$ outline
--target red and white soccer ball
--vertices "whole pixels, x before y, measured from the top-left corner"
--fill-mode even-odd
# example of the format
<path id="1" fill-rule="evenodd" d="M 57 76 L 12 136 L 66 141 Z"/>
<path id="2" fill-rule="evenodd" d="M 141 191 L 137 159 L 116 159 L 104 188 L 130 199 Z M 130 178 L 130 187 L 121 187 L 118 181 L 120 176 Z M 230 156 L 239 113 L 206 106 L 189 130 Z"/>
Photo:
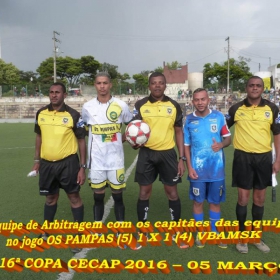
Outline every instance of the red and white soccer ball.
<path id="1" fill-rule="evenodd" d="M 148 140 L 150 136 L 150 128 L 148 124 L 141 120 L 134 120 L 129 123 L 126 128 L 125 133 L 126 140 L 132 145 L 141 145 L 145 144 Z"/>

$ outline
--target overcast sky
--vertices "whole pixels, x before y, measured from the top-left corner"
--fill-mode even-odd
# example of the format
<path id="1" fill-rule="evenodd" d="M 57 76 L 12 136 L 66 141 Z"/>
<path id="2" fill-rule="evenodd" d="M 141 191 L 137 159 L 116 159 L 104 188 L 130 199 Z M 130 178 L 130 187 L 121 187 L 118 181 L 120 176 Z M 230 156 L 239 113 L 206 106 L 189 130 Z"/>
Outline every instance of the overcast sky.
<path id="1" fill-rule="evenodd" d="M 102 63 L 106 62 L 117 66 L 120 73 L 136 74 L 144 70 L 152 70 L 166 62 L 171 62 L 176 60 L 182 64 L 189 63 L 189 72 L 202 72 L 204 64 L 216 62 L 221 63 L 227 60 L 227 50 L 228 42 L 224 40 L 230 36 L 230 56 L 236 59 L 240 56 L 252 59 L 249 64 L 252 72 L 258 71 L 260 66 L 261 71 L 266 71 L 268 66 L 280 63 L 280 0 L 274 0 L 162 0 L 34 0 L 0 0 L 0 25 L 1 57 L 7 63 L 12 63 L 21 70 L 28 71 L 35 71 L 42 61 L 53 55 L 53 31 L 59 32 L 59 55 L 77 58 L 87 55 L 92 55 L 97 60 Z"/>

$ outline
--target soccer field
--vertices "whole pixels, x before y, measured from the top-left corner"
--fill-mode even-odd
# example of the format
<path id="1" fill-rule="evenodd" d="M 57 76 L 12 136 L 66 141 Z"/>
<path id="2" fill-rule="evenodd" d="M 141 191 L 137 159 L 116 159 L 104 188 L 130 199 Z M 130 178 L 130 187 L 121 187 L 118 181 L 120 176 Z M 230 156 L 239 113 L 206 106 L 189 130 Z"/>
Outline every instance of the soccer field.
<path id="1" fill-rule="evenodd" d="M 132 264 L 140 270 L 122 269 L 119 273 L 73 272 L 67 273 L 36 271 L 25 268 L 20 272 L 8 272 L 3 269 L 4 259 L 19 258 L 24 260 L 28 258 L 61 260 L 67 263 L 73 256 L 69 248 L 59 249 L 52 247 L 41 252 L 34 250 L 30 252 L 20 249 L 16 250 L 6 247 L 7 238 L 24 238 L 12 234 L 8 237 L 0 235 L 0 279 L 39 279 L 43 280 L 50 279 L 99 279 L 179 279 L 253 279 L 267 279 L 267 275 L 263 273 L 258 276 L 253 270 L 250 276 L 246 270 L 241 270 L 230 271 L 226 274 L 218 274 L 218 263 L 234 262 L 234 267 L 241 261 L 248 268 L 250 262 L 258 262 L 264 265 L 269 262 L 280 263 L 279 253 L 280 249 L 280 239 L 277 233 L 270 232 L 263 232 L 264 239 L 271 249 L 270 253 L 264 254 L 252 245 L 249 245 L 249 253 L 244 255 L 237 252 L 234 245 L 229 245 L 227 249 L 222 249 L 215 245 L 206 245 L 202 250 L 194 246 L 188 249 L 179 249 L 173 241 L 172 247 L 161 242 L 161 246 L 154 246 L 150 244 L 137 251 L 126 249 L 100 247 L 96 249 L 86 249 L 75 256 L 86 260 L 97 259 L 101 262 L 103 260 L 118 260 L 128 266 Z M 31 219 L 42 224 L 43 216 L 44 197 L 39 196 L 38 185 L 38 177 L 26 178 L 33 165 L 35 134 L 33 130 L 33 124 L 0 124 L 0 131 L 1 135 L 0 144 L 1 162 L 0 166 L 1 182 L 1 201 L 0 205 L 1 223 L 12 221 L 27 224 Z M 137 154 L 128 144 L 124 142 L 127 183 L 127 188 L 124 194 L 127 221 L 137 224 L 136 204 L 138 197 L 138 185 L 134 183 L 135 161 Z M 162 184 L 156 181 L 153 188 L 148 219 L 152 224 L 158 221 L 170 221 L 170 216 L 168 206 L 168 202 L 163 190 Z M 227 189 L 226 202 L 222 204 L 222 217 L 226 220 L 233 221 L 235 217 L 235 209 L 237 198 L 237 190 L 231 187 L 231 166 L 233 155 L 233 147 L 231 146 L 225 149 L 226 159 L 226 181 Z M 179 193 L 182 205 L 182 219 L 190 220 L 192 216 L 192 203 L 188 198 L 188 183 L 186 179 L 186 172 L 182 183 L 178 185 Z M 271 203 L 271 188 L 267 189 L 264 220 L 280 219 L 280 190 L 276 203 Z M 92 192 L 86 183 L 81 190 L 81 194 L 85 208 L 85 221 L 93 222 L 93 201 Z M 72 221 L 72 216 L 68 200 L 64 192 L 62 190 L 58 204 L 56 219 Z M 109 188 L 106 193 L 106 213 L 107 217 L 105 223 L 115 220 L 113 208 L 110 198 Z M 191 273 L 189 268 L 195 268 L 195 264 L 203 270 L 203 262 L 211 264 L 211 270 L 209 274 L 200 273 L 196 274 Z M 157 265 L 160 269 L 161 261 L 166 261 L 169 268 L 164 273 L 158 269 L 151 269 Z M 251 201 L 248 207 L 247 219 L 251 220 Z M 205 219 L 208 220 L 208 210 L 207 203 L 205 203 Z M 148 268 L 146 272 L 142 268 L 144 261 Z M 181 265 L 180 271 L 176 271 L 176 265 Z M 31 233 L 27 237 L 35 237 L 37 234 Z M 276 271 L 275 279 L 279 277 Z M 277 179 L 280 183 L 280 175 Z"/>

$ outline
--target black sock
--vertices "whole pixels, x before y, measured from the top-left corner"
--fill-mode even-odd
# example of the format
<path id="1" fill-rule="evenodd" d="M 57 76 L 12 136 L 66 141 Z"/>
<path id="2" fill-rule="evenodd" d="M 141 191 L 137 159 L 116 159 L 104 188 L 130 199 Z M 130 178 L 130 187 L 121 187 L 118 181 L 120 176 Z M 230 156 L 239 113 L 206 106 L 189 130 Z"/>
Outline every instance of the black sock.
<path id="1" fill-rule="evenodd" d="M 93 208 L 94 220 L 97 221 L 102 221 L 103 216 L 104 212 L 104 201 L 105 193 L 100 193 L 102 194 L 97 193 L 94 193 L 94 203 L 95 201 Z"/>
<path id="2" fill-rule="evenodd" d="M 142 200 L 138 199 L 137 204 L 137 209 L 138 221 L 143 221 L 144 223 L 147 219 L 148 212 L 149 208 L 149 200 Z"/>
<path id="3" fill-rule="evenodd" d="M 171 216 L 171 220 L 178 221 L 181 217 L 181 203 L 179 197 L 178 199 L 174 201 L 175 200 L 169 200 L 169 208 Z"/>
<path id="4" fill-rule="evenodd" d="M 44 207 L 44 220 L 46 220 L 53 223 L 54 219 L 56 213 L 57 207 L 57 203 L 54 205 L 49 205 L 45 204 Z"/>
<path id="5" fill-rule="evenodd" d="M 263 217 L 264 211 L 264 206 L 260 207 L 262 206 L 258 206 L 253 203 L 252 208 L 252 219 L 253 223 L 255 221 L 261 221 Z"/>
<path id="6" fill-rule="evenodd" d="M 75 221 L 79 222 L 80 224 L 83 220 L 84 216 L 84 205 L 80 205 L 82 206 L 75 208 L 71 207 L 72 212 L 74 220 Z"/>
<path id="7" fill-rule="evenodd" d="M 247 214 L 247 204 L 246 206 L 242 206 L 237 203 L 236 208 L 236 215 L 237 219 L 239 222 L 239 229 L 240 231 L 244 231 L 245 230 L 245 226 L 244 224 L 246 220 Z"/>
<path id="8" fill-rule="evenodd" d="M 112 193 L 112 196 L 114 200 L 114 208 L 115 216 L 117 221 L 124 221 L 125 215 L 125 207 L 123 201 L 123 197 L 122 192 L 120 193 Z"/>

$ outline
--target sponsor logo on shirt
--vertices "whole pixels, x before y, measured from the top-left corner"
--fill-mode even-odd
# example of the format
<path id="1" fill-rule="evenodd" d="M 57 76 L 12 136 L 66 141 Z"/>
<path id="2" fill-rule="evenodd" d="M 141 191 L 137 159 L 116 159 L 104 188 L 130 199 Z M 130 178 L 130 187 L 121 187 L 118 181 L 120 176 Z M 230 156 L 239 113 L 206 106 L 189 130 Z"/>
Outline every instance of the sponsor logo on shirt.
<path id="1" fill-rule="evenodd" d="M 226 120 L 230 120 L 231 118 L 232 117 L 228 114 L 225 114 L 225 116 Z"/>
<path id="2" fill-rule="evenodd" d="M 217 119 L 209 119 L 210 122 L 217 122 Z"/>
<path id="3" fill-rule="evenodd" d="M 78 122 L 76 126 L 78 127 L 76 128 L 84 127 L 84 123 L 82 118 L 80 117 Z"/>
<path id="4" fill-rule="evenodd" d="M 197 119 L 196 121 L 192 121 L 189 123 L 194 124 L 199 124 L 199 121 Z"/>

